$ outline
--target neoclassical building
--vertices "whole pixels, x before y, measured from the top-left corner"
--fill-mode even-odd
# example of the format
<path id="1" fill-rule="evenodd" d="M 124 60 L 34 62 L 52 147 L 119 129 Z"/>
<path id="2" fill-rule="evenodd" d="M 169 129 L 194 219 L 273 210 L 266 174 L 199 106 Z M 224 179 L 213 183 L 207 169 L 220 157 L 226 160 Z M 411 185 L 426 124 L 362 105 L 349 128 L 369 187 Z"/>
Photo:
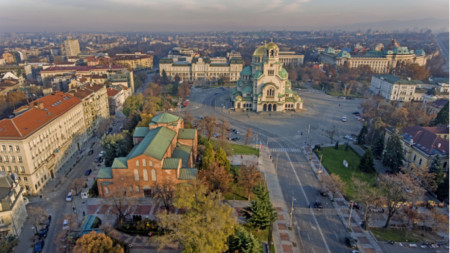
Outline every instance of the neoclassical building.
<path id="1" fill-rule="evenodd" d="M 236 87 L 233 91 L 231 99 L 234 103 L 234 107 L 236 111 L 254 111 L 258 112 L 267 111 L 276 111 L 280 112 L 289 111 L 300 111 L 303 107 L 303 102 L 299 95 L 291 89 L 291 83 L 288 79 L 288 74 L 279 58 L 280 51 L 278 47 L 274 42 L 270 42 L 258 47 L 253 53 L 251 66 L 246 66 L 242 71 Z"/>

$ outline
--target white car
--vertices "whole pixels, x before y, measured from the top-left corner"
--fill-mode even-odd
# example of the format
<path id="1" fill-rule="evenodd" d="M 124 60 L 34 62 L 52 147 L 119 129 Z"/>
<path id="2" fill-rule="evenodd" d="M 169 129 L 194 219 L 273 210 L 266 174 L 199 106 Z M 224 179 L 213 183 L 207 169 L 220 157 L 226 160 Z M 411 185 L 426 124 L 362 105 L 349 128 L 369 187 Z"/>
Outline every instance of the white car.
<path id="1" fill-rule="evenodd" d="M 72 192 L 70 191 L 67 196 L 66 199 L 67 202 L 71 202 L 73 198 L 72 196 Z"/>
<path id="2" fill-rule="evenodd" d="M 353 141 L 353 138 L 351 136 L 347 135 L 343 138 L 350 141 Z"/>
<path id="3" fill-rule="evenodd" d="M 69 228 L 69 220 L 65 219 L 63 222 L 63 230 L 68 230 Z"/>

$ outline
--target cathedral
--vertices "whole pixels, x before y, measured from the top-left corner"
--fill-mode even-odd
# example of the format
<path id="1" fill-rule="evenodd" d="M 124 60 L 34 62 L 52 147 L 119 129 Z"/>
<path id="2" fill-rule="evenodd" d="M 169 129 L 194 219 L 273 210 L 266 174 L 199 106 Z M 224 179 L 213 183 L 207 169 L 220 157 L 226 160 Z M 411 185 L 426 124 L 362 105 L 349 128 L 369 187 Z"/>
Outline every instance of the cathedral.
<path id="1" fill-rule="evenodd" d="M 246 66 L 242 71 L 236 87 L 233 91 L 231 99 L 234 103 L 235 111 L 246 111 L 265 112 L 275 111 L 279 112 L 292 111 L 300 111 L 303 107 L 303 102 L 296 92 L 292 91 L 291 87 L 291 83 L 288 79 L 288 74 L 279 59 L 279 48 L 274 42 L 270 42 L 258 47 L 253 53 L 251 66 Z"/>

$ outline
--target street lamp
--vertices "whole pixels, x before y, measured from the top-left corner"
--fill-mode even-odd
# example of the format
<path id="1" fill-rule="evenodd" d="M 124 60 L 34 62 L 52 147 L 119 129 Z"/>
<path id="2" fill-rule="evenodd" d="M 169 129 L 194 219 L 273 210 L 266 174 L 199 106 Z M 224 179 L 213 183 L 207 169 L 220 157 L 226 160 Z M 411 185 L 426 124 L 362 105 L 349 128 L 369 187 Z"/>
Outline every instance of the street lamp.
<path id="1" fill-rule="evenodd" d="M 293 204 L 296 199 L 293 197 L 292 198 L 291 205 L 290 220 L 290 227 L 292 231 L 293 225 L 293 216 L 294 208 Z"/>

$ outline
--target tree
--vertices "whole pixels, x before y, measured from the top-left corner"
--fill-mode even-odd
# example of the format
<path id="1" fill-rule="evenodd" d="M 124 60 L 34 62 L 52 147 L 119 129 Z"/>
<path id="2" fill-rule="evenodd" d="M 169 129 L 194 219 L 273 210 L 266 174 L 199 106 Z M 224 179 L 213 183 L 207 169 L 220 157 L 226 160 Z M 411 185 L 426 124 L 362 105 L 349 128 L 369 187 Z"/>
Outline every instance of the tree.
<path id="1" fill-rule="evenodd" d="M 261 183 L 261 174 L 258 169 L 256 165 L 257 164 L 251 164 L 249 165 L 244 165 L 239 169 L 238 176 L 238 181 L 240 185 L 244 188 L 246 192 L 248 197 L 248 201 L 250 201 L 250 196 L 253 189 L 258 183 Z"/>
<path id="2" fill-rule="evenodd" d="M 145 90 L 144 92 L 144 96 L 147 97 L 159 97 L 161 95 L 162 89 L 157 83 L 155 83 L 151 82 Z"/>
<path id="3" fill-rule="evenodd" d="M 193 128 L 192 121 L 193 121 L 193 117 L 190 113 L 189 111 L 185 111 L 183 116 L 184 122 L 185 129 L 186 128 Z"/>
<path id="4" fill-rule="evenodd" d="M 441 201 L 447 200 L 448 202 L 449 196 L 449 172 L 447 171 L 446 175 L 443 179 L 443 180 L 438 186 L 436 192 L 438 199 Z"/>
<path id="5" fill-rule="evenodd" d="M 123 111 L 124 115 L 128 117 L 132 111 L 141 111 L 144 104 L 144 98 L 142 94 L 140 93 L 136 94 L 138 95 L 133 95 L 129 97 L 126 99 L 123 107 Z"/>
<path id="6" fill-rule="evenodd" d="M 168 85 L 170 83 L 169 79 L 165 70 L 163 70 L 161 76 L 161 81 L 160 81 L 162 85 Z"/>
<path id="7" fill-rule="evenodd" d="M 335 195 L 343 190 L 343 186 L 344 184 L 340 178 L 335 174 L 331 174 L 331 176 L 325 174 L 321 174 L 321 186 L 325 191 L 329 191 L 333 193 L 333 195 Z"/>
<path id="8" fill-rule="evenodd" d="M 382 156 L 384 148 L 384 135 L 379 135 L 376 139 L 374 143 L 371 148 L 375 158 L 378 159 L 382 158 Z"/>
<path id="9" fill-rule="evenodd" d="M 364 125 L 361 129 L 359 134 L 357 138 L 357 143 L 360 145 L 364 145 L 365 143 L 366 136 L 368 132 L 368 128 L 366 124 L 364 124 Z"/>
<path id="10" fill-rule="evenodd" d="M 400 138 L 397 134 L 393 134 L 389 139 L 386 146 L 386 150 L 383 157 L 383 165 L 389 167 L 391 173 L 396 173 L 400 171 L 401 166 L 403 166 L 403 163 L 404 157 L 402 144 Z"/>
<path id="11" fill-rule="evenodd" d="M 435 155 L 435 157 L 433 158 L 429 168 L 429 172 L 434 174 L 435 175 L 434 178 L 435 184 L 438 185 L 443 181 L 443 169 L 441 164 L 441 160 L 439 156 L 440 155 Z"/>
<path id="12" fill-rule="evenodd" d="M 337 130 L 336 125 L 332 125 L 329 129 L 325 130 L 326 135 L 330 138 L 330 143 L 332 144 L 334 141 L 334 137 L 337 133 Z"/>
<path id="13" fill-rule="evenodd" d="M 409 199 L 412 196 L 418 194 L 414 190 L 415 186 L 413 185 L 416 184 L 417 185 L 409 175 L 399 173 L 394 175 L 381 175 L 379 179 L 381 193 L 384 198 L 384 203 L 387 207 L 387 219 L 384 227 L 388 228 L 390 224 L 392 218 L 402 206 L 402 203 Z M 418 195 L 414 197 L 419 197 Z"/>
<path id="14" fill-rule="evenodd" d="M 228 133 L 228 129 L 230 128 L 230 123 L 229 125 L 228 121 L 223 118 L 222 117 L 222 122 L 220 126 L 220 130 L 221 132 L 220 136 L 221 140 L 221 144 L 222 148 L 224 148 L 225 142 L 226 137 Z"/>
<path id="15" fill-rule="evenodd" d="M 253 138 L 253 133 L 251 128 L 249 128 L 251 127 L 247 128 L 245 138 L 245 145 L 248 145 L 249 141 Z"/>
<path id="16" fill-rule="evenodd" d="M 240 226 L 238 226 L 235 230 L 234 234 L 229 237 L 228 238 L 227 242 L 228 248 L 227 253 L 234 253 L 238 252 L 243 253 L 258 253 L 262 252 L 261 243 L 254 237 L 252 233 L 247 231 L 244 227 Z"/>
<path id="17" fill-rule="evenodd" d="M 101 118 L 99 121 L 97 130 L 96 131 L 98 135 L 100 137 L 104 135 L 111 126 L 114 120 L 111 118 Z"/>
<path id="18" fill-rule="evenodd" d="M 215 154 L 215 160 L 219 166 L 223 166 L 225 170 L 229 173 L 230 171 L 230 162 L 228 158 L 224 149 L 220 148 L 219 148 L 217 152 Z"/>
<path id="19" fill-rule="evenodd" d="M 211 143 L 208 140 L 205 145 L 205 149 L 203 153 L 202 160 L 202 169 L 204 169 L 205 170 L 210 168 L 214 162 L 215 161 L 215 157 L 213 148 Z"/>
<path id="20" fill-rule="evenodd" d="M 93 231 L 88 234 L 86 234 L 78 239 L 74 248 L 72 252 L 79 253 L 99 253 L 103 252 L 120 253 L 124 252 L 123 248 L 118 244 L 114 245 L 114 243 L 112 239 L 103 233 L 98 233 Z"/>
<path id="21" fill-rule="evenodd" d="M 37 233 L 38 231 L 38 226 L 40 223 L 48 218 L 48 215 L 46 211 L 41 207 L 34 207 L 32 208 L 28 208 L 27 213 L 28 211 L 28 216 L 31 222 L 35 229 L 35 231 L 33 232 Z"/>
<path id="22" fill-rule="evenodd" d="M 363 171 L 368 173 L 372 173 L 376 172 L 373 157 L 373 155 L 370 149 L 368 149 L 362 157 L 360 161 L 359 168 L 360 171 Z"/>
<path id="23" fill-rule="evenodd" d="M 188 97 L 191 93 L 190 87 L 189 83 L 185 82 L 183 82 L 178 88 L 178 95 L 181 99 L 182 100 L 183 100 Z"/>
<path id="24" fill-rule="evenodd" d="M 338 148 L 339 150 L 339 141 L 336 141 L 334 148 L 337 150 Z"/>
<path id="25" fill-rule="evenodd" d="M 206 131 L 207 136 L 208 140 L 210 140 L 214 134 L 217 126 L 217 118 L 207 115 L 200 121 L 200 125 L 203 130 Z"/>
<path id="26" fill-rule="evenodd" d="M 174 201 L 174 207 L 185 210 L 184 214 L 168 213 L 160 213 L 158 216 L 159 226 L 167 232 L 164 235 L 157 238 L 160 245 L 159 250 L 171 242 L 177 242 L 181 244 L 185 252 L 223 252 L 228 249 L 227 242 L 228 237 L 233 234 L 237 221 L 232 208 L 227 204 L 222 202 L 222 198 L 220 194 L 213 192 L 208 194 L 206 187 L 197 181 L 193 181 L 188 184 L 184 184 L 177 188 Z"/>
<path id="27" fill-rule="evenodd" d="M 18 241 L 17 237 L 13 236 L 2 236 L 0 239 L 0 253 L 7 253 L 14 252 L 14 247 L 18 245 Z"/>
<path id="28" fill-rule="evenodd" d="M 127 133 L 122 133 L 120 134 L 115 134 L 107 135 L 103 136 L 102 140 L 101 141 L 101 145 L 102 147 L 105 152 L 105 166 L 111 166 L 113 162 L 114 158 L 119 157 L 126 156 L 131 149 L 132 148 L 132 144 Z"/>
<path id="29" fill-rule="evenodd" d="M 449 124 L 449 103 L 447 103 L 439 112 L 436 117 L 434 121 L 433 120 L 433 125 L 443 125 L 448 126 Z"/>
<path id="30" fill-rule="evenodd" d="M 165 208 L 167 212 L 169 212 L 172 205 L 173 200 L 176 186 L 174 182 L 171 180 L 164 179 L 164 180 L 155 183 L 152 189 L 153 189 L 153 198 L 155 199 L 157 203 L 162 203 Z"/>
<path id="31" fill-rule="evenodd" d="M 381 205 L 381 197 L 380 195 L 375 188 L 370 186 L 368 182 L 362 181 L 357 178 L 352 178 L 354 188 L 355 196 L 355 200 L 360 203 L 364 205 L 364 224 L 367 226 L 369 223 L 371 215 L 371 212 L 369 212 L 369 207 L 372 206 L 372 207 Z"/>
<path id="32" fill-rule="evenodd" d="M 110 205 L 112 208 L 112 212 L 117 215 L 118 224 L 122 224 L 123 222 L 129 214 L 128 211 L 128 207 L 131 206 L 136 205 L 136 200 L 133 196 L 133 188 L 134 178 L 131 176 L 124 176 L 122 182 L 126 187 L 115 187 L 110 190 L 110 194 L 107 197 L 103 198 L 103 202 L 107 205 Z"/>
<path id="33" fill-rule="evenodd" d="M 277 214 L 275 210 L 270 201 L 269 194 L 268 190 L 261 184 L 260 184 L 253 188 L 253 191 L 257 198 L 251 202 L 250 206 L 244 209 L 244 216 L 249 224 L 253 227 L 259 230 L 263 230 L 268 227 L 276 220 Z"/>
<path id="34" fill-rule="evenodd" d="M 86 184 L 86 180 L 83 178 L 77 178 L 72 181 L 71 187 L 74 191 L 76 196 L 78 196 L 81 191 L 85 186 Z"/>
<path id="35" fill-rule="evenodd" d="M 20 90 L 16 90 L 14 91 L 10 91 L 7 95 L 7 102 L 15 109 L 17 104 L 21 104 L 26 102 L 26 94 Z"/>
<path id="36" fill-rule="evenodd" d="M 229 191 L 230 183 L 232 179 L 231 174 L 221 165 L 216 161 L 211 164 L 211 166 L 206 170 L 201 170 L 199 173 L 199 177 L 204 184 L 208 186 L 208 190 L 211 191 L 215 191 L 223 193 L 225 193 Z"/>

